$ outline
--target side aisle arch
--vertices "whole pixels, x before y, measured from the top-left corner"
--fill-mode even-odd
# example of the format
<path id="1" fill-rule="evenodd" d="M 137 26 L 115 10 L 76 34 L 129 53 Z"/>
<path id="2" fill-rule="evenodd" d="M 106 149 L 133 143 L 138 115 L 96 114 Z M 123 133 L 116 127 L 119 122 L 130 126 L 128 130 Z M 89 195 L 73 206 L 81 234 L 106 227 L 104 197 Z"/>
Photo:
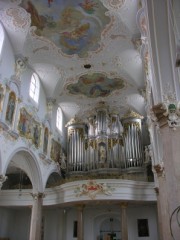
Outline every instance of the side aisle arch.
<path id="1" fill-rule="evenodd" d="M 15 168 L 18 168 L 24 171 L 28 176 L 32 184 L 34 193 L 40 193 L 44 192 L 42 177 L 42 175 L 40 167 L 38 160 L 34 154 L 30 151 L 24 148 L 21 148 L 17 149 L 11 154 L 7 160 L 5 169 L 5 173 L 10 165 Z"/>

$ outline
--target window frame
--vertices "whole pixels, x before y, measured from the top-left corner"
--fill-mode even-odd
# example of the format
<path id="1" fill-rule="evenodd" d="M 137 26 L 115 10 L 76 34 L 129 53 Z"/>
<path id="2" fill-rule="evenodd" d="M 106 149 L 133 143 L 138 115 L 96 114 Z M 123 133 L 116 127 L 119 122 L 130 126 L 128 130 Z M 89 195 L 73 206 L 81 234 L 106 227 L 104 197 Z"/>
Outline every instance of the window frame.
<path id="1" fill-rule="evenodd" d="M 38 75 L 34 72 L 31 76 L 31 78 L 29 90 L 29 95 L 32 101 L 37 105 L 39 104 L 40 87 L 40 80 Z"/>
<path id="2" fill-rule="evenodd" d="M 56 117 L 56 127 L 61 133 L 62 131 L 62 124 L 63 116 L 61 107 L 59 107 L 57 108 Z"/>

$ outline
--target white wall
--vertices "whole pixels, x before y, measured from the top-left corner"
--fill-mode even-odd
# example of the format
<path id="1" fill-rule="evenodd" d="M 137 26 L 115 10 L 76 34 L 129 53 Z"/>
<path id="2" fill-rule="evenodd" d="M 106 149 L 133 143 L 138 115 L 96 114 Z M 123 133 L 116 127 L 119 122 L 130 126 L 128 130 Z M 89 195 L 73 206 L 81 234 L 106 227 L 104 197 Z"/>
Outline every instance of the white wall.
<path id="1" fill-rule="evenodd" d="M 11 217 L 11 213 L 9 209 L 4 208 L 0 208 L 0 237 L 9 237 L 9 226 L 10 228 L 9 224 Z"/>
<path id="2" fill-rule="evenodd" d="M 29 239 L 29 235 L 30 221 L 31 212 L 30 208 L 20 208 L 16 209 L 12 208 L 0 208 L 0 237 L 7 237 L 11 240 L 27 240 Z"/>
<path id="3" fill-rule="evenodd" d="M 146 206 L 138 204 L 139 205 L 129 206 L 127 210 L 128 220 L 128 240 L 158 240 L 157 220 L 156 211 L 156 205 L 152 204 Z M 118 221 L 121 222 L 121 212 L 120 205 L 116 207 L 112 207 L 111 205 L 107 205 L 101 206 L 102 204 L 97 207 L 85 207 L 83 213 L 84 235 L 84 240 L 100 240 L 100 227 L 102 223 L 105 219 L 109 219 L 112 218 L 116 220 L 116 225 Z M 73 238 L 73 224 L 77 219 L 77 210 L 78 209 L 75 208 L 67 210 L 67 222 L 66 220 L 67 227 L 66 236 L 65 240 L 76 240 L 76 238 Z M 138 231 L 137 220 L 140 219 L 148 219 L 149 229 L 149 237 L 138 237 Z M 118 229 L 121 230 L 121 224 Z M 50 230 L 46 230 L 47 233 Z M 45 238 L 45 240 L 47 239 L 49 238 Z M 113 226 L 116 227 L 117 229 L 117 226 Z M 52 238 L 55 239 L 57 238 Z"/>
<path id="4" fill-rule="evenodd" d="M 129 240 L 156 240 L 160 239 L 158 238 L 157 219 L 157 214 L 156 205 L 146 205 L 148 206 L 136 207 L 138 206 L 130 207 L 128 209 L 128 230 Z M 137 222 L 138 219 L 148 219 L 149 229 L 149 237 L 138 237 L 138 233 Z"/>
<path id="5" fill-rule="evenodd" d="M 12 47 L 8 38 L 6 34 L 5 33 L 5 37 L 3 45 L 2 52 L 0 54 L 0 77 L 1 81 L 3 81 L 7 78 L 10 78 L 14 73 L 14 66 L 15 60 Z"/>
<path id="6" fill-rule="evenodd" d="M 61 211 L 56 208 L 54 209 L 47 209 L 43 210 L 44 224 L 44 240 L 51 240 L 49 239 L 57 240 L 62 239 L 61 236 L 62 228 L 62 224 Z"/>
<path id="7" fill-rule="evenodd" d="M 142 205 L 138 204 L 138 205 L 133 204 L 133 205 L 128 206 L 127 210 L 128 222 L 128 240 L 158 240 L 157 217 L 156 204 Z M 44 228 L 44 240 L 50 240 L 48 239 L 59 240 L 77 240 L 73 236 L 73 229 L 74 221 L 77 221 L 77 206 L 73 207 L 66 208 L 66 213 L 64 213 L 64 210 L 57 207 L 49 208 L 43 208 Z M 103 222 L 107 219 L 113 218 L 116 222 L 116 226 L 112 226 L 117 230 L 121 230 L 121 210 L 120 205 L 116 205 L 112 206 L 111 204 L 104 205 L 100 204 L 99 206 L 85 206 L 83 213 L 84 235 L 84 240 L 100 240 L 100 229 Z M 23 208 L 0 208 L 0 237 L 8 237 L 12 240 L 28 240 L 29 234 L 30 222 L 31 210 L 29 207 Z M 138 237 L 138 231 L 137 220 L 140 219 L 148 219 L 149 229 L 149 237 Z M 119 226 L 117 226 L 117 222 L 119 222 Z M 106 229 L 109 229 L 108 225 Z"/>

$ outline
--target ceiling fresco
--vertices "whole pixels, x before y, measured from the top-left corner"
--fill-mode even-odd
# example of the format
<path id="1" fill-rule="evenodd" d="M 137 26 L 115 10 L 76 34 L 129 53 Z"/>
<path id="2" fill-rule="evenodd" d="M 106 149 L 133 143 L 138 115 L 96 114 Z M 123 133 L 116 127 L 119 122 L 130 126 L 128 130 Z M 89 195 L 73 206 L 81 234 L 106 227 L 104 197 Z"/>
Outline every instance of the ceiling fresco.
<path id="1" fill-rule="evenodd" d="M 23 0 L 21 5 L 27 12 L 31 14 L 31 25 L 36 27 L 36 34 L 47 38 L 54 42 L 61 50 L 64 54 L 71 55 L 77 54 L 79 57 L 83 57 L 87 56 L 87 51 L 93 51 L 97 50 L 100 46 L 101 34 L 111 21 L 110 17 L 106 16 L 105 14 L 107 10 L 100 1 L 96 0 L 74 0 L 76 1 L 69 0 L 63 1 L 65 0 L 38 0 L 40 1 L 33 0 L 29 1 Z"/>
<path id="2" fill-rule="evenodd" d="M 76 115 L 85 118 L 92 107 L 97 105 L 99 101 L 104 101 L 111 109 L 115 109 L 122 117 L 129 108 L 142 115 L 145 115 L 145 106 L 146 100 L 143 93 L 146 86 L 145 79 L 145 70 L 148 54 L 147 47 L 145 47 L 147 31 L 143 0 L 0 0 L 0 18 L 8 37 L 10 37 L 11 43 L 14 50 L 15 60 L 20 59 L 25 62 L 26 67 L 25 71 L 34 71 L 39 76 L 42 87 L 48 103 L 57 105 L 61 108 L 67 122 Z M 24 72 L 21 77 L 25 77 Z"/>
<path id="3" fill-rule="evenodd" d="M 86 74 L 80 77 L 78 82 L 74 84 L 69 84 L 67 87 L 67 89 L 70 94 L 77 95 L 81 94 L 84 95 L 89 98 L 106 97 L 108 96 L 115 90 L 121 89 L 125 87 L 125 83 L 122 79 L 118 78 L 111 79 L 105 76 L 104 74 L 100 73 L 94 73 L 92 74 Z"/>

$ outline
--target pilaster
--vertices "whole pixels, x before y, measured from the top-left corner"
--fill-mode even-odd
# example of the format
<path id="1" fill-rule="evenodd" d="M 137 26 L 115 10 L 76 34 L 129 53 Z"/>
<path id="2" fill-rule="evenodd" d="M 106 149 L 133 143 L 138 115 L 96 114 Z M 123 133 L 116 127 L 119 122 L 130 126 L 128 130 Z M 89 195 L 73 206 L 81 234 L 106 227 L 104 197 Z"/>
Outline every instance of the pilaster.
<path id="1" fill-rule="evenodd" d="M 150 56 L 153 61 L 151 61 L 152 65 L 152 91 L 154 104 L 157 104 L 163 101 L 166 96 L 168 98 L 169 92 L 173 93 L 177 101 L 180 97 L 180 86 L 178 76 L 178 70 L 176 67 L 176 53 L 177 49 L 176 42 L 176 35 L 174 31 L 173 12 L 172 6 L 173 2 L 168 0 L 160 0 L 156 1 L 152 0 L 146 0 L 146 7 L 148 18 L 148 32 L 150 51 Z"/>

